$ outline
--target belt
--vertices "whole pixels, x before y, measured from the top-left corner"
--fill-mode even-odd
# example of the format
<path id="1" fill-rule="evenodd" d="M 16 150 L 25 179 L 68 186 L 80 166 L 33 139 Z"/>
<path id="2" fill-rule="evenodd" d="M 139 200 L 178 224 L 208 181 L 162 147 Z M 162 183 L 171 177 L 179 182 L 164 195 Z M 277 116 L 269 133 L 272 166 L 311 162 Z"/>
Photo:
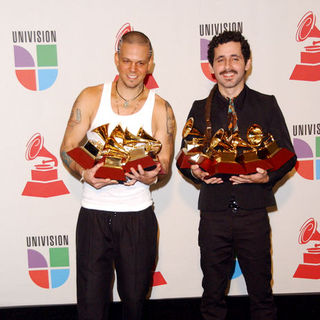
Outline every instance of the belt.
<path id="1" fill-rule="evenodd" d="M 240 208 L 238 204 L 235 200 L 230 200 L 228 207 L 230 208 L 233 213 L 238 213 L 238 212 Z"/>

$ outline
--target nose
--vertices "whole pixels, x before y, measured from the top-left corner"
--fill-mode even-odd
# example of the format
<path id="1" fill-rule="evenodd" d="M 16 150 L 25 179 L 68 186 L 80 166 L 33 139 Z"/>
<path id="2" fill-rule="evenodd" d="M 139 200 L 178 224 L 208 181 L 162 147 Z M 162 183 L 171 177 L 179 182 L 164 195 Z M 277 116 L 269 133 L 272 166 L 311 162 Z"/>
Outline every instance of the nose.
<path id="1" fill-rule="evenodd" d="M 131 72 L 135 72 L 136 70 L 136 64 L 133 62 L 131 62 L 130 66 L 130 70 Z"/>
<path id="2" fill-rule="evenodd" d="M 229 70 L 231 65 L 231 61 L 228 59 L 226 59 L 225 62 L 225 69 L 228 70 Z"/>

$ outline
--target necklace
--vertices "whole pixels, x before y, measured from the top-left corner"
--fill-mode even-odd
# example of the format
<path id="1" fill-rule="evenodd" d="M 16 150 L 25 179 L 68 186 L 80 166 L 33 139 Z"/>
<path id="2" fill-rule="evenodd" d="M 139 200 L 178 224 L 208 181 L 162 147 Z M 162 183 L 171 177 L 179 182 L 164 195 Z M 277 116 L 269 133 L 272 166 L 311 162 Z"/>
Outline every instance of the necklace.
<path id="1" fill-rule="evenodd" d="M 118 85 L 118 82 L 116 82 L 116 91 L 120 98 L 124 100 L 124 102 L 123 107 L 127 108 L 129 105 L 129 103 L 133 101 L 137 98 L 143 93 L 144 89 L 144 84 L 142 88 L 142 89 L 134 98 L 130 99 L 126 99 L 119 93 L 117 85 Z"/>

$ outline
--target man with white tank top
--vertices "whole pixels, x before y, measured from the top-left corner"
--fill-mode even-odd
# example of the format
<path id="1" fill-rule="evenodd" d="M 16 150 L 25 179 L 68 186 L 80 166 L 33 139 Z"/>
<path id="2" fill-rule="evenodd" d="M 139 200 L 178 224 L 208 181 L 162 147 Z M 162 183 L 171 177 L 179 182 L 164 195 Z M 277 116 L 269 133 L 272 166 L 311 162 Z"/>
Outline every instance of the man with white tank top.
<path id="1" fill-rule="evenodd" d="M 115 63 L 119 73 L 118 81 L 87 88 L 82 91 L 74 103 L 61 147 L 61 157 L 67 168 L 78 176 L 83 183 L 83 190 L 81 207 L 78 219 L 76 236 L 77 248 L 77 294 L 79 320 L 100 320 L 108 318 L 113 279 L 114 267 L 117 275 L 117 288 L 123 307 L 123 320 L 141 320 L 143 304 L 148 293 L 157 253 L 157 221 L 152 207 L 153 203 L 149 189 L 150 185 L 157 182 L 159 173 L 169 174 L 174 147 L 175 121 L 173 112 L 169 103 L 144 86 L 144 79 L 153 66 L 153 53 L 151 43 L 147 36 L 140 32 L 132 31 L 125 34 L 120 41 L 115 57 Z M 68 156 L 67 152 L 78 146 L 85 137 L 90 138 L 91 130 L 109 122 L 109 134 L 117 124 L 135 134 L 141 126 L 163 145 L 158 155 L 159 163 L 154 170 L 146 171 L 139 165 L 137 170 L 131 167 L 131 172 L 126 173 L 127 181 L 123 185 L 112 179 L 95 178 L 95 173 L 103 164 L 97 164 L 93 168 L 85 170 Z"/>

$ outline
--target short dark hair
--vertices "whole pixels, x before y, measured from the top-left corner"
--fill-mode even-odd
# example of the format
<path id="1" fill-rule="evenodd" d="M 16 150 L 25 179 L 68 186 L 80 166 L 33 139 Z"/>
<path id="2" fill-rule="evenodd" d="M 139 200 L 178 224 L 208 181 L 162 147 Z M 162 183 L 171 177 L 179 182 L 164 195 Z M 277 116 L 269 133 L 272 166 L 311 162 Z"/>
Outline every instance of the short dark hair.
<path id="1" fill-rule="evenodd" d="M 148 45 L 149 47 L 150 57 L 152 56 L 153 52 L 153 51 L 150 39 L 143 33 L 138 31 L 132 31 L 125 33 L 120 40 L 118 44 L 117 52 L 120 53 L 120 48 L 121 50 L 122 43 L 139 44 L 144 45 Z"/>
<path id="2" fill-rule="evenodd" d="M 250 46 L 248 42 L 241 33 L 242 32 L 234 31 L 224 31 L 224 32 L 219 34 L 219 35 L 213 37 L 208 46 L 208 60 L 211 65 L 213 65 L 214 55 L 214 49 L 220 45 L 221 44 L 227 43 L 232 41 L 237 42 L 239 42 L 241 46 L 241 51 L 245 61 L 246 64 L 250 57 Z"/>

